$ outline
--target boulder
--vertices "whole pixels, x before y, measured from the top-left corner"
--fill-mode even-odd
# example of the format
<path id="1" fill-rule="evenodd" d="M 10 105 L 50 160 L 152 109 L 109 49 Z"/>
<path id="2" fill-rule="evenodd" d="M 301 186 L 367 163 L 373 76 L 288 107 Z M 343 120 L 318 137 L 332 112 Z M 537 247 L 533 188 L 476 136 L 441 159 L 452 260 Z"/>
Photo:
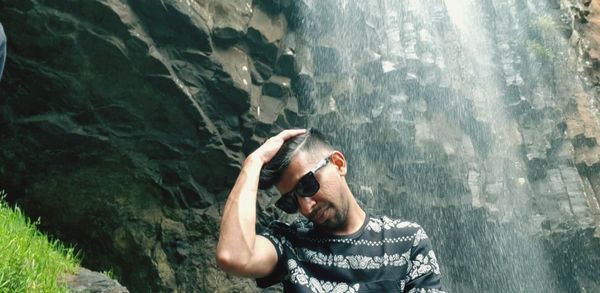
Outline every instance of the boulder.
<path id="1" fill-rule="evenodd" d="M 279 44 L 283 38 L 286 30 L 286 20 L 282 15 L 270 16 L 260 9 L 254 9 L 247 31 L 246 40 L 252 56 L 270 66 L 274 66 L 279 50 Z"/>
<path id="2" fill-rule="evenodd" d="M 271 76 L 273 74 L 273 70 L 271 67 L 264 63 L 260 61 L 255 61 L 254 63 L 254 67 L 256 71 L 260 76 L 257 76 L 257 78 L 259 77 L 264 80 L 268 80 Z"/>
<path id="3" fill-rule="evenodd" d="M 306 28 L 308 24 L 314 21 L 315 6 L 316 6 L 315 0 L 300 0 L 296 1 L 291 1 L 291 4 L 288 9 L 285 10 L 286 18 L 289 24 L 290 29 L 293 30 L 298 31 Z"/>
<path id="4" fill-rule="evenodd" d="M 214 91 L 215 95 L 222 95 L 231 107 L 241 112 L 247 111 L 250 105 L 250 89 L 252 80 L 250 73 L 250 60 L 245 52 L 235 47 L 224 50 L 217 50 L 214 55 L 215 61 L 221 63 L 223 70 L 214 75 Z"/>
<path id="5" fill-rule="evenodd" d="M 291 48 L 286 48 L 283 52 L 279 57 L 276 64 L 275 69 L 275 73 L 286 76 L 291 78 L 296 76 L 299 72 L 300 68 L 296 60 L 296 56 L 295 51 Z"/>
<path id="6" fill-rule="evenodd" d="M 281 98 L 289 96 L 291 93 L 291 86 L 290 79 L 285 77 L 279 76 L 272 76 L 269 80 L 264 83 L 262 87 L 262 94 L 264 95 Z"/>
<path id="7" fill-rule="evenodd" d="M 275 15 L 280 13 L 290 8 L 293 2 L 292 0 L 260 0 L 256 1 L 258 6 L 265 11 L 271 15 Z"/>
<path id="8" fill-rule="evenodd" d="M 211 34 L 215 44 L 222 46 L 229 46 L 237 43 L 242 40 L 246 32 L 248 24 L 252 15 L 252 0 L 246 0 L 241 1 L 233 0 L 227 0 L 225 1 L 212 1 L 210 7 L 210 14 L 213 19 L 213 24 Z"/>
<path id="9" fill-rule="evenodd" d="M 73 293 L 130 293 L 127 289 L 114 280 L 102 273 L 94 272 L 85 268 L 79 268 L 77 274 L 65 276 L 63 280 L 69 288 L 69 291 Z"/>
<path id="10" fill-rule="evenodd" d="M 313 113 L 316 109 L 316 100 L 315 102 L 316 95 L 316 87 L 315 82 L 311 74 L 304 72 L 300 72 L 292 81 L 292 89 L 298 99 L 298 111 L 301 113 Z"/>

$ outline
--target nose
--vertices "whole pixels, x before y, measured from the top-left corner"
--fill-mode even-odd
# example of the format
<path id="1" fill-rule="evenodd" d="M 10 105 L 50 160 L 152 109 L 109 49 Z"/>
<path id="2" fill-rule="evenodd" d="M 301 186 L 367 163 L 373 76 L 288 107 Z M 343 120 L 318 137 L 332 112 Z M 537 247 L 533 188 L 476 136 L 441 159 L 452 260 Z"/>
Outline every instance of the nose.
<path id="1" fill-rule="evenodd" d="M 305 197 L 297 196 L 297 200 L 299 207 L 300 212 L 304 215 L 309 215 L 312 213 L 313 209 L 316 204 L 316 201 L 312 198 L 314 197 Z"/>

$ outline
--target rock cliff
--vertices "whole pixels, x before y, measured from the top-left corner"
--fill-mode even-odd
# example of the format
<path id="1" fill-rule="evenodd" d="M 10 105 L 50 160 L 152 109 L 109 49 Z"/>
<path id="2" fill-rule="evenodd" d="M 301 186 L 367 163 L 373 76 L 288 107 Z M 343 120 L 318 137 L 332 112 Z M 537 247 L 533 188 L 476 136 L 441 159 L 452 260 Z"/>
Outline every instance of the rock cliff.
<path id="1" fill-rule="evenodd" d="M 220 211 L 246 154 L 282 128 L 316 126 L 327 134 L 349 157 L 351 188 L 368 211 L 403 217 L 422 223 L 434 241 L 450 292 L 588 292 L 600 289 L 598 262 L 600 258 L 600 166 L 598 96 L 598 1 L 554 0 L 457 1 L 452 6 L 441 0 L 409 1 L 206 0 L 202 1 L 80 0 L 0 0 L 0 17 L 9 38 L 9 56 L 0 88 L 0 186 L 33 217 L 43 217 L 44 229 L 82 249 L 86 266 L 98 270 L 111 270 L 131 292 L 256 291 L 252 281 L 230 277 L 218 271 L 214 262 Z M 260 194 L 259 204 L 261 225 L 282 215 L 270 205 L 277 195 L 271 190 Z"/>

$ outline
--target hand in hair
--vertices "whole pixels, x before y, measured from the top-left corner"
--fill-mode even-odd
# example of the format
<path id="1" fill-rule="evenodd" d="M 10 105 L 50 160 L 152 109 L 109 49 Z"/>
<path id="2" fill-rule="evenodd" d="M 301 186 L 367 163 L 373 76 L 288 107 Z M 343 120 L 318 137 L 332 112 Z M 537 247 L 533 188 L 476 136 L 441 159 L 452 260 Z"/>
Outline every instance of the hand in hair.
<path id="1" fill-rule="evenodd" d="M 274 136 L 266 140 L 261 146 L 248 156 L 248 159 L 254 159 L 259 160 L 262 164 L 266 164 L 272 159 L 282 146 L 284 142 L 292 138 L 305 133 L 307 129 L 288 129 L 290 130 L 285 130 Z"/>

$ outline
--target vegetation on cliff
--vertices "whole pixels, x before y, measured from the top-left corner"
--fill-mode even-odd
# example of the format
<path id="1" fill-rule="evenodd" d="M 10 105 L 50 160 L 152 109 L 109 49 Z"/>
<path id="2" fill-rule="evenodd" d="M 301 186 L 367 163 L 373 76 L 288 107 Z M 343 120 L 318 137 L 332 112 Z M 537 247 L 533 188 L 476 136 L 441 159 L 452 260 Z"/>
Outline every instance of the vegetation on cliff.
<path id="1" fill-rule="evenodd" d="M 0 190 L 0 292 L 68 292 L 67 287 L 59 282 L 59 278 L 66 273 L 74 272 L 79 265 L 79 259 L 72 248 L 68 248 L 56 240 L 52 240 L 36 229 L 36 223 L 31 222 L 18 207 L 11 208 L 4 200 L 5 194 Z"/>

